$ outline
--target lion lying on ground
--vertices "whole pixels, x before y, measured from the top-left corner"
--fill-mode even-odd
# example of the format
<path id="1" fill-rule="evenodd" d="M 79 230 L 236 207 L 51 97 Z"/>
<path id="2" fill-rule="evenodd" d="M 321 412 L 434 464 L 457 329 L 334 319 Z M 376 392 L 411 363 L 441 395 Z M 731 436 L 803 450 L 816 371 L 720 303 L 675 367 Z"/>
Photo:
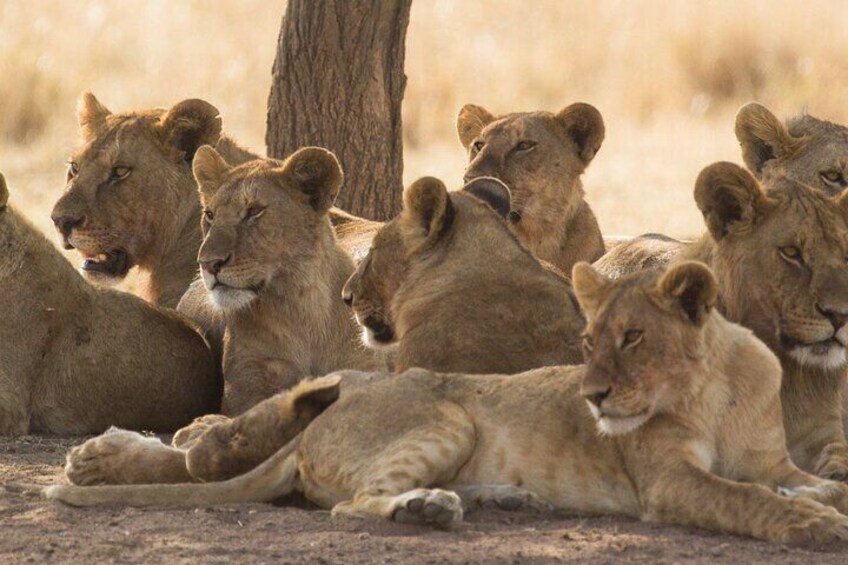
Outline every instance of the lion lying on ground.
<path id="1" fill-rule="evenodd" d="M 321 393 L 336 400 L 284 448 L 251 472 L 228 481 L 198 485 L 52 486 L 45 491 L 48 498 L 80 506 L 107 504 L 194 506 L 251 501 L 269 501 L 297 490 L 335 515 L 382 517 L 405 523 L 448 526 L 461 520 L 465 509 L 492 502 L 504 508 L 548 505 L 581 513 L 620 514 L 663 523 L 684 525 L 790 543 L 815 543 L 848 539 L 848 518 L 832 507 L 848 510 L 848 486 L 802 473 L 789 459 L 782 430 L 779 361 L 750 331 L 725 320 L 712 309 L 719 289 L 710 271 L 700 263 L 682 263 L 662 275 L 650 271 L 612 282 L 583 263 L 574 269 L 576 293 L 590 320 L 584 342 L 587 366 L 542 368 L 515 376 L 440 374 L 418 369 L 362 386 L 363 373 L 347 372 L 316 379 L 300 392 L 307 397 Z"/>
<path id="2" fill-rule="evenodd" d="M 284 162 L 261 158 L 232 168 L 212 147 L 200 147 L 192 163 L 203 208 L 203 241 L 198 256 L 204 288 L 190 290 L 190 295 L 197 291 L 200 297 L 185 297 L 180 308 L 196 319 L 221 319 L 225 324 L 223 365 L 224 385 L 223 413 L 235 416 L 262 400 L 293 386 L 304 377 L 322 375 L 344 368 L 373 370 L 382 366 L 373 353 L 362 346 L 358 338 L 358 328 L 340 298 L 343 285 L 354 269 L 353 261 L 338 245 L 327 214 L 342 185 L 342 172 L 334 154 L 320 148 L 302 148 Z"/>
<path id="3" fill-rule="evenodd" d="M 439 180 L 424 177 L 405 192 L 403 213 L 380 229 L 374 239 L 371 250 L 344 287 L 343 296 L 364 329 L 363 340 L 372 347 L 393 349 L 396 371 L 416 366 L 445 372 L 513 373 L 536 367 L 580 362 L 579 338 L 584 323 L 568 280 L 542 265 L 511 235 L 503 220 L 510 212 L 510 193 L 504 184 L 495 179 L 479 178 L 467 184 L 463 190 L 449 193 Z"/>
<path id="4" fill-rule="evenodd" d="M 697 242 L 686 244 L 666 240 L 665 261 L 699 259 L 712 266 L 719 281 L 721 310 L 729 319 L 748 327 L 780 357 L 783 368 L 783 406 L 787 439 L 792 458 L 801 468 L 829 478 L 843 480 L 848 478 L 848 451 L 842 425 L 841 395 L 848 366 L 848 265 L 848 192 L 832 197 L 786 178 L 772 177 L 765 192 L 748 171 L 730 163 L 718 163 L 705 168 L 696 181 L 695 199 L 704 216 L 709 232 Z M 616 262 L 628 248 L 625 244 L 595 264 L 605 273 L 619 275 L 635 269 L 633 264 Z"/>
<path id="5" fill-rule="evenodd" d="M 99 433 L 112 424 L 138 430 L 173 431 L 195 417 L 218 409 L 221 391 L 214 361 L 207 345 L 190 324 L 174 313 L 154 307 L 129 294 L 94 288 L 80 277 L 51 243 L 7 204 L 9 195 L 4 178 L 0 175 L 0 342 L 0 434 L 46 433 L 68 435 Z"/>

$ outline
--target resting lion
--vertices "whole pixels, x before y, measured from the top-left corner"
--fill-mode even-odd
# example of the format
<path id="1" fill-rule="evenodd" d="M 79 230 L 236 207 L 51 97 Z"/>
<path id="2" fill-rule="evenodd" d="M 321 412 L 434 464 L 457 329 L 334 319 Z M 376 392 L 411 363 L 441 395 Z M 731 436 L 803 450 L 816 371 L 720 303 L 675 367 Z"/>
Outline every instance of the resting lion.
<path id="1" fill-rule="evenodd" d="M 0 434 L 46 433 L 68 435 L 99 433 L 111 425 L 170 433 L 196 416 L 218 410 L 221 392 L 214 361 L 208 347 L 190 324 L 174 313 L 148 304 L 134 296 L 89 285 L 44 236 L 7 203 L 9 195 L 4 178 L 0 175 L 0 360 Z"/>
<path id="2" fill-rule="evenodd" d="M 197 259 L 201 268 L 202 286 L 192 286 L 180 306 L 195 318 L 222 319 L 226 324 L 223 358 L 224 387 L 223 412 L 233 416 L 308 376 L 319 376 L 344 368 L 373 370 L 382 366 L 373 353 L 362 346 L 358 338 L 358 328 L 340 298 L 343 285 L 355 268 L 351 259 L 339 246 L 327 215 L 342 185 L 342 171 L 333 153 L 317 147 L 300 149 L 284 162 L 261 158 L 232 168 L 214 149 L 206 145 L 198 150 L 193 165 L 203 208 L 202 228 L 204 237 Z"/>
<path id="3" fill-rule="evenodd" d="M 699 259 L 711 265 L 719 281 L 721 311 L 730 319 L 752 329 L 781 359 L 784 374 L 783 397 L 786 432 L 791 455 L 800 468 L 834 479 L 848 479 L 848 451 L 843 430 L 840 397 L 848 367 L 848 265 L 848 192 L 832 197 L 786 178 L 772 177 L 764 191 L 750 173 L 732 163 L 718 163 L 705 168 L 696 181 L 695 199 L 704 216 L 709 232 L 699 240 L 690 244 L 663 240 L 668 261 Z M 624 244 L 595 264 L 604 272 L 617 275 L 633 270 L 633 263 L 617 262 L 631 246 Z"/>
<path id="4" fill-rule="evenodd" d="M 90 93 L 84 93 L 77 108 L 83 145 L 70 157 L 65 192 L 53 208 L 52 217 L 67 249 L 76 248 L 84 258 L 81 271 L 94 282 L 107 283 L 122 280 L 135 265 L 148 281 L 141 294 L 149 302 L 174 308 L 197 273 L 196 255 L 200 244 L 200 206 L 190 168 L 196 149 L 205 144 L 215 145 L 230 163 L 240 163 L 256 157 L 221 134 L 222 122 L 218 110 L 207 102 L 197 99 L 185 100 L 168 109 L 149 109 L 113 114 Z"/>
<path id="5" fill-rule="evenodd" d="M 575 103 L 554 114 L 547 112 L 522 112 L 496 117 L 481 107 L 468 104 L 461 109 L 457 122 L 458 135 L 469 156 L 469 163 L 465 173 L 466 181 L 482 176 L 494 177 L 504 182 L 512 192 L 512 205 L 508 220 L 510 228 L 524 245 L 537 256 L 567 273 L 577 261 L 595 261 L 605 252 L 604 242 L 595 216 L 584 197 L 581 176 L 599 151 L 605 135 L 605 127 L 601 114 L 591 104 Z"/>
<path id="6" fill-rule="evenodd" d="M 479 178 L 467 184 L 463 190 L 449 193 L 439 180 L 424 177 L 406 189 L 402 214 L 381 228 L 373 240 L 372 248 L 345 285 L 343 295 L 364 330 L 364 341 L 372 347 L 393 349 L 396 372 L 415 366 L 446 372 L 513 373 L 540 366 L 575 363 L 581 360 L 579 338 L 585 324 L 567 279 L 544 266 L 519 243 L 503 222 L 510 210 L 510 193 L 504 184 L 493 178 Z"/>
<path id="7" fill-rule="evenodd" d="M 382 517 L 405 523 L 448 526 L 462 520 L 464 510 L 491 502 L 505 508 L 548 505 L 582 513 L 624 515 L 660 523 L 685 525 L 788 543 L 816 543 L 848 539 L 848 518 L 835 509 L 848 510 L 848 486 L 802 473 L 789 459 L 781 426 L 779 361 L 750 331 L 727 321 L 712 308 L 719 288 L 704 264 L 682 263 L 661 276 L 650 271 L 612 282 L 582 263 L 574 271 L 576 293 L 590 320 L 584 343 L 587 366 L 542 368 L 515 376 L 443 374 L 417 369 L 361 387 L 362 374 L 336 374 L 312 381 L 304 396 L 342 394 L 299 435 L 255 470 L 225 482 L 201 484 L 78 487 L 51 486 L 46 497 L 79 506 L 106 504 L 197 506 L 248 501 L 269 501 L 297 490 L 335 515 Z"/>

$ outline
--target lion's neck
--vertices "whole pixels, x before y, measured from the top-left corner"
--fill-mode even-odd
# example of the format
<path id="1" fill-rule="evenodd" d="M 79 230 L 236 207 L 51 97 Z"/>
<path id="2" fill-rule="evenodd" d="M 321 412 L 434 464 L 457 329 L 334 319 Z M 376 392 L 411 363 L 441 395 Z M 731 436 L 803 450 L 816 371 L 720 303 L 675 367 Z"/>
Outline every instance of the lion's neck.
<path id="1" fill-rule="evenodd" d="M 198 204 L 192 206 L 180 215 L 181 220 L 177 224 L 178 235 L 175 240 L 155 246 L 162 252 L 147 264 L 138 268 L 148 277 L 143 295 L 147 301 L 169 308 L 175 308 L 191 283 L 198 276 L 197 254 L 202 238 L 200 227 L 200 208 Z"/>
<path id="2" fill-rule="evenodd" d="M 525 246 L 537 257 L 553 264 L 564 272 L 569 273 L 572 266 L 579 261 L 595 262 L 604 252 L 604 245 L 599 226 L 593 212 L 585 200 L 582 182 L 578 176 L 563 190 L 561 186 L 553 194 L 537 195 L 533 204 L 525 211 L 525 215 L 518 224 L 511 224 L 511 229 Z"/>

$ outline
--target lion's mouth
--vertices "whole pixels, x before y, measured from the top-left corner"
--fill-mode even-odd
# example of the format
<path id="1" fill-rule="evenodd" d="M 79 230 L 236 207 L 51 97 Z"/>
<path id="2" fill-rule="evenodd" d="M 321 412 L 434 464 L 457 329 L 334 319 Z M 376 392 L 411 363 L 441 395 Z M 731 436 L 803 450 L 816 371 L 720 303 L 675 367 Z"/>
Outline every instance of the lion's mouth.
<path id="1" fill-rule="evenodd" d="M 103 253 L 99 253 L 95 255 L 86 256 L 81 267 L 83 271 L 90 273 L 102 274 L 115 278 L 125 277 L 131 266 L 128 255 L 124 250 L 113 250 Z"/>
<path id="2" fill-rule="evenodd" d="M 375 341 L 385 344 L 390 343 L 394 340 L 395 336 L 393 329 L 389 325 L 374 317 L 369 316 L 364 320 L 363 325 L 369 329 Z"/>
<path id="3" fill-rule="evenodd" d="M 827 339 L 816 342 L 806 342 L 784 335 L 781 339 L 783 346 L 788 349 L 795 349 L 802 348 L 809 353 L 818 356 L 828 356 L 834 347 L 845 348 L 845 345 L 834 335 Z"/>

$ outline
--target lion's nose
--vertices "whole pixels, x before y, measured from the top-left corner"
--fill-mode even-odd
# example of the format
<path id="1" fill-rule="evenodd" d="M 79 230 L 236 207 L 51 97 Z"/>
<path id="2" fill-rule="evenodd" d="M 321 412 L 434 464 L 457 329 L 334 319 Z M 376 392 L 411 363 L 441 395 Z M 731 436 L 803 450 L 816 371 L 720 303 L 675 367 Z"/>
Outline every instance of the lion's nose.
<path id="1" fill-rule="evenodd" d="M 54 215 L 50 217 L 56 227 L 63 236 L 68 237 L 73 229 L 80 226 L 84 222 L 84 217 L 79 217 L 67 215 Z"/>
<path id="2" fill-rule="evenodd" d="M 592 392 L 588 393 L 584 393 L 583 397 L 592 404 L 599 408 L 600 408 L 602 403 L 604 399 L 608 397 L 611 391 L 611 387 L 607 387 L 606 389 L 599 391 Z"/>
<path id="3" fill-rule="evenodd" d="M 817 311 L 829 320 L 835 331 L 839 331 L 848 321 L 848 311 L 844 310 L 839 310 L 816 304 Z"/>
<path id="4" fill-rule="evenodd" d="M 202 269 L 214 276 L 218 275 L 223 267 L 230 261 L 231 255 L 229 255 L 223 259 L 214 259 L 206 261 L 200 261 L 200 265 Z"/>

